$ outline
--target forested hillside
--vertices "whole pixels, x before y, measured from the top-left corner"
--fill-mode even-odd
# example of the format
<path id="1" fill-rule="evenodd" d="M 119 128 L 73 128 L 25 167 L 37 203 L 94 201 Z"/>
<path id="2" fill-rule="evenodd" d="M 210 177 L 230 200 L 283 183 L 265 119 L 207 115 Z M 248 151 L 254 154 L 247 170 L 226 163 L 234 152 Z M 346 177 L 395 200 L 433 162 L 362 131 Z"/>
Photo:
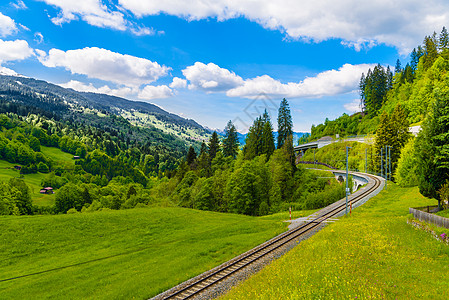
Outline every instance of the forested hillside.
<path id="1" fill-rule="evenodd" d="M 132 142 L 152 141 L 161 144 L 174 144 L 178 138 L 181 142 L 198 146 L 197 142 L 208 138 L 210 134 L 202 126 L 195 122 L 167 112 L 152 104 L 143 102 L 132 101 L 117 97 L 101 94 L 79 92 L 42 81 L 30 78 L 0 75 L 0 92 L 2 103 L 9 103 L 9 107 L 1 112 L 12 112 L 24 115 L 28 112 L 33 112 L 50 117 L 62 118 L 72 122 L 76 122 L 97 127 L 101 127 L 105 130 L 113 130 L 124 133 L 131 131 L 130 134 L 126 134 Z M 14 108 L 12 103 L 19 103 L 26 106 L 25 110 L 22 106 L 22 111 Z"/>
<path id="2" fill-rule="evenodd" d="M 418 185 L 422 194 L 440 201 L 449 199 L 449 34 L 444 26 L 440 34 L 434 33 L 424 38 L 423 44 L 414 49 L 410 56 L 412 60 L 403 67 L 398 59 L 393 73 L 389 67 L 377 66 L 361 76 L 360 85 L 361 106 L 362 112 L 349 116 L 345 114 L 333 121 L 326 120 L 324 124 L 312 126 L 310 141 L 326 135 L 334 135 L 375 134 L 375 143 L 370 147 L 365 147 L 368 151 L 368 170 L 385 174 L 402 186 L 411 186 Z M 415 139 L 409 132 L 409 126 L 421 123 L 421 131 Z M 332 159 L 319 149 L 317 156 L 323 159 Z M 351 150 L 349 155 L 361 159 L 365 156 L 360 151 L 351 155 Z M 353 160 L 353 165 L 362 170 L 362 164 L 356 164 Z M 306 157 L 311 158 L 310 153 Z M 335 163 L 341 165 L 340 161 Z"/>

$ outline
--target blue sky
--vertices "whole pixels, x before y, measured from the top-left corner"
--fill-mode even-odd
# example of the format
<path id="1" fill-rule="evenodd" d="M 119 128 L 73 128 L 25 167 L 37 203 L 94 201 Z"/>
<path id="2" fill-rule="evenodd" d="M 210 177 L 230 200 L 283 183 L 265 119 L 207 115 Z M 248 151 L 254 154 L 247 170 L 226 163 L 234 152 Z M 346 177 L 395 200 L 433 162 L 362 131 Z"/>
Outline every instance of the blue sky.
<path id="1" fill-rule="evenodd" d="M 228 120 L 233 120 L 240 131 L 245 132 L 255 116 L 267 107 L 276 127 L 277 107 L 284 96 L 288 100 L 291 108 L 295 131 L 310 131 L 310 125 L 323 122 L 326 117 L 332 119 L 344 113 L 352 113 L 358 109 L 358 82 L 361 74 L 377 63 L 394 66 L 398 57 L 405 66 L 410 50 L 422 43 L 423 37 L 448 25 L 449 2 L 441 0 L 418 1 L 412 0 L 385 1 L 331 0 L 298 1 L 202 0 L 181 1 L 177 0 L 155 1 L 127 0 L 4 0 L 0 6 L 0 71 L 4 74 L 21 74 L 79 90 L 105 93 L 129 99 L 154 103 L 165 109 L 196 121 L 211 128 L 224 128 Z"/>

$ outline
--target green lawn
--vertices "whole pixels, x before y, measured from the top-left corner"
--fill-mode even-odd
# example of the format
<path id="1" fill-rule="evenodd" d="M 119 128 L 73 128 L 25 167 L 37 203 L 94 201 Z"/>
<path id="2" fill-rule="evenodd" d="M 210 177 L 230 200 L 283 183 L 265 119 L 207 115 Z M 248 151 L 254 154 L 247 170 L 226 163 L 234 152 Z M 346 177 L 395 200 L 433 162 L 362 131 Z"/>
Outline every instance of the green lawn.
<path id="1" fill-rule="evenodd" d="M 51 159 L 57 164 L 66 164 L 69 166 L 73 167 L 74 165 L 73 155 L 62 151 L 58 148 L 52 147 L 41 146 L 41 152 L 47 157 Z"/>
<path id="2" fill-rule="evenodd" d="M 390 183 L 387 189 L 353 212 L 352 217 L 344 218 L 326 228 L 302 243 L 263 270 L 232 290 L 222 298 L 229 299 L 390 299 L 447 299 L 447 288 L 449 272 L 449 247 L 435 239 L 430 234 L 406 224 L 409 207 L 432 205 L 436 202 L 425 198 L 420 195 L 417 188 L 402 188 Z"/>
<path id="3" fill-rule="evenodd" d="M 50 206 L 54 205 L 55 198 L 55 194 L 49 195 L 44 195 L 39 193 L 41 186 L 41 180 L 48 174 L 39 173 L 34 174 L 26 174 L 22 178 L 27 185 L 30 189 L 31 195 L 32 200 L 34 205 L 41 206 Z M 0 180 L 7 181 L 11 178 L 20 176 L 19 171 L 12 169 L 16 164 L 10 163 L 0 159 Z"/>
<path id="4" fill-rule="evenodd" d="M 180 208 L 142 208 L 122 211 L 109 211 L 81 214 L 46 216 L 0 217 L 0 299 L 33 299 L 53 298 L 68 299 L 72 298 L 111 299 L 149 298 L 187 279 L 211 268 L 243 252 L 280 233 L 286 229 L 287 224 L 278 221 L 284 217 L 280 214 L 272 219 L 206 212 Z M 5 279 L 46 271 L 51 270 L 43 273 L 5 281 Z"/>
<path id="5" fill-rule="evenodd" d="M 39 173 L 34 174 L 28 174 L 24 175 L 23 179 L 30 189 L 31 193 L 32 200 L 34 205 L 41 206 L 53 206 L 55 201 L 55 194 L 48 195 L 39 193 L 40 189 L 42 188 L 41 181 L 48 174 Z M 54 164 L 61 165 L 66 168 L 72 169 L 74 165 L 73 155 L 66 153 L 55 147 L 51 147 L 41 146 L 41 152 L 47 157 L 53 160 Z M 19 177 L 19 172 L 11 169 L 15 164 L 10 163 L 0 159 L 0 180 L 8 180 L 12 177 Z"/>

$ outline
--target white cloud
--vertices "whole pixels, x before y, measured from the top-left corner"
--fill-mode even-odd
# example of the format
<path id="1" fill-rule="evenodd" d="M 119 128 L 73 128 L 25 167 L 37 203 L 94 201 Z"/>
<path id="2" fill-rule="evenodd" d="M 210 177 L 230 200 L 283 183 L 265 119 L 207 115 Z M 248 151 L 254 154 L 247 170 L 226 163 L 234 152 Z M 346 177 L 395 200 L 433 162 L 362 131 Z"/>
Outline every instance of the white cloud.
<path id="1" fill-rule="evenodd" d="M 36 50 L 39 56 L 38 58 L 41 63 L 48 67 L 62 67 L 74 74 L 82 74 L 91 78 L 95 78 L 131 87 L 136 87 L 141 85 L 150 83 L 167 74 L 170 68 L 151 61 L 146 59 L 114 52 L 104 49 L 94 47 L 64 51 L 57 49 L 51 49 L 48 54 L 41 50 Z"/>
<path id="2" fill-rule="evenodd" d="M 374 65 L 364 64 L 357 65 L 345 64 L 337 70 L 330 70 L 322 72 L 313 77 L 307 77 L 303 81 L 283 83 L 267 75 L 264 75 L 244 80 L 233 72 L 211 63 L 207 65 L 197 62 L 192 66 L 188 67 L 182 71 L 187 80 L 190 82 L 189 89 L 200 89 L 207 92 L 225 92 L 228 97 L 237 97 L 254 98 L 262 94 L 275 97 L 306 98 L 327 96 L 347 93 L 356 90 L 362 73 L 367 73 L 368 69 L 374 67 Z"/>
<path id="3" fill-rule="evenodd" d="M 13 19 L 5 15 L 3 15 L 0 11 L 0 35 L 1 37 L 5 37 L 12 34 L 17 31 L 17 27 L 16 24 Z"/>
<path id="4" fill-rule="evenodd" d="M 171 97 L 173 95 L 173 91 L 167 86 L 165 85 L 153 86 L 147 85 L 139 92 L 138 97 L 140 99 L 145 100 L 158 99 Z"/>
<path id="5" fill-rule="evenodd" d="M 41 44 L 42 43 L 44 39 L 43 35 L 39 32 L 36 32 L 34 35 L 35 39 L 34 37 L 34 41 L 38 44 Z"/>
<path id="6" fill-rule="evenodd" d="M 381 43 L 395 46 L 405 55 L 410 49 L 421 43 L 423 36 L 430 34 L 434 31 L 440 31 L 443 26 L 449 24 L 449 2 L 445 0 L 399 0 L 395 1 L 387 0 L 368 1 L 350 0 L 305 0 L 301 1 L 281 0 L 274 1 L 270 0 L 255 1 L 251 0 L 193 0 L 189 1 L 169 0 L 161 1 L 119 0 L 119 4 L 131 11 L 138 17 L 163 13 L 180 17 L 190 20 L 197 20 L 216 17 L 219 21 L 242 16 L 261 25 L 265 28 L 284 32 L 291 38 L 317 42 L 334 38 L 342 39 L 345 45 L 353 47 L 357 50 Z"/>
<path id="7" fill-rule="evenodd" d="M 106 94 L 125 98 L 137 93 L 137 89 L 135 89 L 128 87 L 122 87 L 117 89 L 113 89 L 106 85 L 99 88 L 94 87 L 92 83 L 86 84 L 82 82 L 74 80 L 72 80 L 66 83 L 58 84 L 62 87 L 66 88 L 70 88 L 77 91 L 84 92 L 90 92 L 95 93 Z"/>
<path id="8" fill-rule="evenodd" d="M 169 85 L 171 89 L 172 88 L 177 89 L 186 88 L 187 84 L 187 81 L 185 79 L 177 78 L 179 77 L 174 77 L 172 83 Z"/>
<path id="9" fill-rule="evenodd" d="M 101 27 L 107 27 L 122 31 L 126 30 L 126 22 L 122 13 L 115 11 L 111 11 L 107 6 L 103 4 L 101 0 L 41 0 L 50 5 L 60 8 L 61 10 L 57 17 L 51 19 L 54 24 L 59 25 L 76 20 L 80 18 L 91 25 Z"/>
<path id="10" fill-rule="evenodd" d="M 107 0 L 108 5 L 104 4 L 102 0 L 39 0 L 56 7 L 60 9 L 60 11 L 56 17 L 50 17 L 52 22 L 56 25 L 59 25 L 80 19 L 93 26 L 104 28 L 109 28 L 121 31 L 128 30 L 136 36 L 151 35 L 155 35 L 155 30 L 144 26 L 140 26 L 126 19 L 123 10 L 120 6 L 116 6 Z"/>
<path id="11" fill-rule="evenodd" d="M 352 102 L 344 104 L 344 108 L 351 113 L 361 112 L 360 99 L 354 99 Z"/>
<path id="12" fill-rule="evenodd" d="M 24 40 L 4 41 L 0 39 L 0 64 L 8 61 L 12 61 L 23 60 L 33 55 L 34 53 L 33 49 L 29 47 L 28 43 Z"/>
<path id="13" fill-rule="evenodd" d="M 19 0 L 15 3 L 11 3 L 12 6 L 16 9 L 20 10 L 27 9 L 27 7 L 23 1 L 21 0 Z"/>
<path id="14" fill-rule="evenodd" d="M 233 88 L 243 85 L 243 79 L 235 74 L 235 73 L 228 70 L 220 67 L 213 63 L 205 64 L 197 61 L 194 65 L 188 67 L 182 71 L 183 74 L 190 83 L 188 87 L 191 89 L 198 89 L 203 90 L 209 92 L 215 92 L 226 91 Z"/>

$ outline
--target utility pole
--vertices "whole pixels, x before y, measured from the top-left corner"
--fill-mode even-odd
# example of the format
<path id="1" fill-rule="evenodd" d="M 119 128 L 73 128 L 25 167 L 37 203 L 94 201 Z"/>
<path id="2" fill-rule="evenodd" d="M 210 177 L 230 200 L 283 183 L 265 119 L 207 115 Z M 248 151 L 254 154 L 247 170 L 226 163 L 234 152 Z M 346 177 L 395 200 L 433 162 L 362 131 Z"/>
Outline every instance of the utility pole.
<path id="1" fill-rule="evenodd" d="M 348 171 L 348 154 L 349 148 L 353 148 L 351 147 L 346 146 L 346 216 L 348 213 L 348 200 L 349 190 L 350 192 L 348 185 L 349 178 Z"/>
<path id="2" fill-rule="evenodd" d="M 315 153 L 315 147 L 314 149 L 314 168 L 316 168 L 316 164 Z"/>
<path id="3" fill-rule="evenodd" d="M 367 147 L 365 150 L 365 173 L 367 173 Z"/>
<path id="4" fill-rule="evenodd" d="M 383 146 L 381 149 L 381 171 L 380 176 L 383 177 Z"/>
<path id="5" fill-rule="evenodd" d="M 390 181 L 391 179 L 391 148 L 394 148 L 390 146 L 388 146 L 388 169 L 390 172 Z"/>

